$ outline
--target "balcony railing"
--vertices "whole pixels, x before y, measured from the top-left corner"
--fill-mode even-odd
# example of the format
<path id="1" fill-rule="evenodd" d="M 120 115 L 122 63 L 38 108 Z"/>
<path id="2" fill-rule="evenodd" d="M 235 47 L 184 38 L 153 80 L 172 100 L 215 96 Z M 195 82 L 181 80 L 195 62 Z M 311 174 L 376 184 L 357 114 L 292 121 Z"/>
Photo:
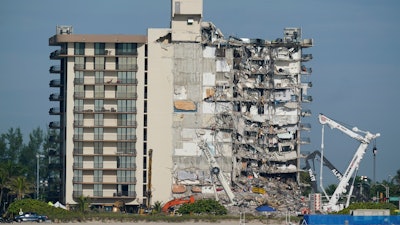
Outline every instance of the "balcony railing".
<path id="1" fill-rule="evenodd" d="M 60 122 L 58 121 L 53 121 L 49 123 L 49 128 L 54 128 L 52 129 L 56 128 L 60 128 Z"/>
<path id="2" fill-rule="evenodd" d="M 301 112 L 301 116 L 305 117 L 306 116 L 311 116 L 312 114 L 311 110 L 307 109 L 303 109 Z"/>
<path id="3" fill-rule="evenodd" d="M 63 100 L 63 96 L 59 94 L 54 93 L 50 95 L 49 98 L 50 101 L 62 101 Z"/>
<path id="4" fill-rule="evenodd" d="M 311 124 L 309 123 L 301 123 L 300 126 L 301 131 L 302 130 L 306 130 L 307 131 L 311 130 Z"/>
<path id="5" fill-rule="evenodd" d="M 62 85 L 61 81 L 59 80 L 61 79 L 53 79 L 55 80 L 51 80 L 49 83 L 49 86 L 52 87 L 61 87 Z"/>
<path id="6" fill-rule="evenodd" d="M 54 65 L 50 67 L 49 72 L 52 73 L 60 73 L 61 71 L 61 67 L 58 65 Z"/>
<path id="7" fill-rule="evenodd" d="M 60 49 L 56 50 L 50 53 L 49 58 L 52 59 L 59 59 L 61 58 L 60 55 L 65 55 L 67 54 L 67 50 L 65 49 Z"/>
<path id="8" fill-rule="evenodd" d="M 311 75 L 312 71 L 312 68 L 307 68 L 306 66 L 302 65 L 301 68 L 301 74 L 304 75 Z"/>
<path id="9" fill-rule="evenodd" d="M 309 60 L 313 59 L 313 58 L 312 54 L 302 54 L 301 59 L 303 62 L 309 61 Z"/>
<path id="10" fill-rule="evenodd" d="M 58 107 L 53 107 L 49 109 L 49 114 L 52 115 L 60 115 L 61 113 L 60 108 Z"/>

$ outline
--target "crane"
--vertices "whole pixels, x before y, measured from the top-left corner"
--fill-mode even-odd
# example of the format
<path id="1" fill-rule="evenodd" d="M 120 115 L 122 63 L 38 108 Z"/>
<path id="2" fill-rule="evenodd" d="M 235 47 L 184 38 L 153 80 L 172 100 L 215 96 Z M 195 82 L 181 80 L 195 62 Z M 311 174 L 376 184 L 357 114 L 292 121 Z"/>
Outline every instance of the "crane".
<path id="1" fill-rule="evenodd" d="M 310 176 L 312 190 L 315 192 L 318 192 L 317 187 L 316 179 L 314 173 L 313 169 L 314 167 L 314 161 L 313 163 L 313 167 L 312 169 L 309 161 L 317 158 L 317 156 L 319 156 L 324 165 L 330 169 L 334 176 L 335 176 L 340 180 L 342 179 L 343 175 L 325 156 L 322 156 L 320 151 L 319 150 L 315 150 L 315 151 L 306 156 L 305 161 L 306 165 L 303 169 L 307 170 Z"/>
<path id="2" fill-rule="evenodd" d="M 231 189 L 222 172 L 219 165 L 212 154 L 211 153 L 210 149 L 206 141 L 204 140 L 203 139 L 199 145 L 200 148 L 204 153 L 210 166 L 212 174 L 216 175 L 223 187 L 225 192 L 227 195 L 229 199 L 231 204 L 235 204 L 236 203 L 235 198 L 235 196 Z"/>
<path id="3" fill-rule="evenodd" d="M 379 133 L 373 134 L 367 131 L 363 131 L 355 127 L 352 130 L 347 128 L 339 123 L 333 120 L 322 114 L 319 114 L 319 121 L 323 126 L 326 124 L 332 129 L 337 129 L 354 139 L 360 142 L 359 146 L 346 170 L 335 191 L 329 200 L 327 204 L 323 205 L 323 210 L 328 212 L 333 211 L 339 211 L 342 207 L 337 203 L 341 195 L 346 192 L 349 181 L 352 176 L 356 170 L 358 170 L 359 165 L 363 157 L 370 142 L 381 135 Z M 363 136 L 359 133 L 366 134 Z"/>

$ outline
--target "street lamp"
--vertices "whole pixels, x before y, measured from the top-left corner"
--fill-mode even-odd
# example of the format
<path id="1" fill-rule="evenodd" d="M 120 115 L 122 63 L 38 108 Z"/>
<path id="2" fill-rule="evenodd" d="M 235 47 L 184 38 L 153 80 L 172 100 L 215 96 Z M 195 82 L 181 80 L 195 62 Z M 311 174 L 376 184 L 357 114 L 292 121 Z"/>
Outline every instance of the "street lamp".
<path id="1" fill-rule="evenodd" d="M 40 175 L 39 177 L 40 174 L 39 159 L 45 157 L 44 155 L 40 155 L 38 152 L 36 155 L 37 162 L 36 181 L 36 199 L 39 199 L 39 179 Z"/>

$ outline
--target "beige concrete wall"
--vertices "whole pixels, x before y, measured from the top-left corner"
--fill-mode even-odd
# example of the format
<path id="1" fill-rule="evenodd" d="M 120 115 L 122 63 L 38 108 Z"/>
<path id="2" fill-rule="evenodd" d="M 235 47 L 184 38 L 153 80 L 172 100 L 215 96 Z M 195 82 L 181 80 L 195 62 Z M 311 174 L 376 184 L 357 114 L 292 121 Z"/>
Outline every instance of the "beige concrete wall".
<path id="1" fill-rule="evenodd" d="M 148 29 L 148 53 L 149 57 L 148 70 L 148 130 L 152 132 L 148 132 L 148 149 L 153 149 L 152 191 L 153 195 L 152 202 L 158 201 L 167 202 L 171 196 L 171 181 L 172 157 L 173 139 L 171 130 L 172 128 L 173 99 L 173 75 L 172 71 L 173 63 L 172 59 L 173 53 L 173 45 L 167 43 L 167 41 L 160 43 L 155 40 L 168 34 L 169 29 Z"/>
<path id="2" fill-rule="evenodd" d="M 73 129 L 74 113 L 73 114 L 74 106 L 74 102 L 73 98 L 74 92 L 74 62 L 72 58 L 69 58 L 68 61 L 67 71 L 66 77 L 67 75 L 67 82 L 66 86 L 68 89 L 66 93 L 66 108 L 67 110 L 65 114 L 66 122 L 66 137 L 65 141 L 66 145 L 66 163 L 65 167 L 66 173 L 65 187 L 66 189 L 65 196 L 66 204 L 77 204 L 73 199 L 73 182 L 72 184 L 73 178 L 73 149 L 74 145 L 73 141 L 74 127 Z M 69 43 L 69 45 L 73 45 L 73 43 Z"/>

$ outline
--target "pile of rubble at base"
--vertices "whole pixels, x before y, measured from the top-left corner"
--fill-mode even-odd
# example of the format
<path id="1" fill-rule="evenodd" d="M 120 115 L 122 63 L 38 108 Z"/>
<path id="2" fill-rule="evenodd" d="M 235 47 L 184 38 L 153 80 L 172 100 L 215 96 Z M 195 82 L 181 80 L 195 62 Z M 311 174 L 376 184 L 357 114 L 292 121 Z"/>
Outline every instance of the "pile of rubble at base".
<path id="1" fill-rule="evenodd" d="M 290 212 L 300 213 L 302 209 L 307 208 L 307 203 L 301 193 L 300 187 L 296 182 L 290 181 L 283 181 L 277 178 L 269 178 L 263 187 L 265 190 L 264 194 L 250 192 L 241 192 L 236 195 L 237 199 L 237 204 L 233 205 L 227 206 L 229 213 L 233 214 L 237 214 L 242 212 L 253 213 L 253 214 L 260 213 L 256 211 L 256 207 L 263 205 L 267 205 L 275 209 L 272 213 L 277 216 L 283 216 Z"/>

